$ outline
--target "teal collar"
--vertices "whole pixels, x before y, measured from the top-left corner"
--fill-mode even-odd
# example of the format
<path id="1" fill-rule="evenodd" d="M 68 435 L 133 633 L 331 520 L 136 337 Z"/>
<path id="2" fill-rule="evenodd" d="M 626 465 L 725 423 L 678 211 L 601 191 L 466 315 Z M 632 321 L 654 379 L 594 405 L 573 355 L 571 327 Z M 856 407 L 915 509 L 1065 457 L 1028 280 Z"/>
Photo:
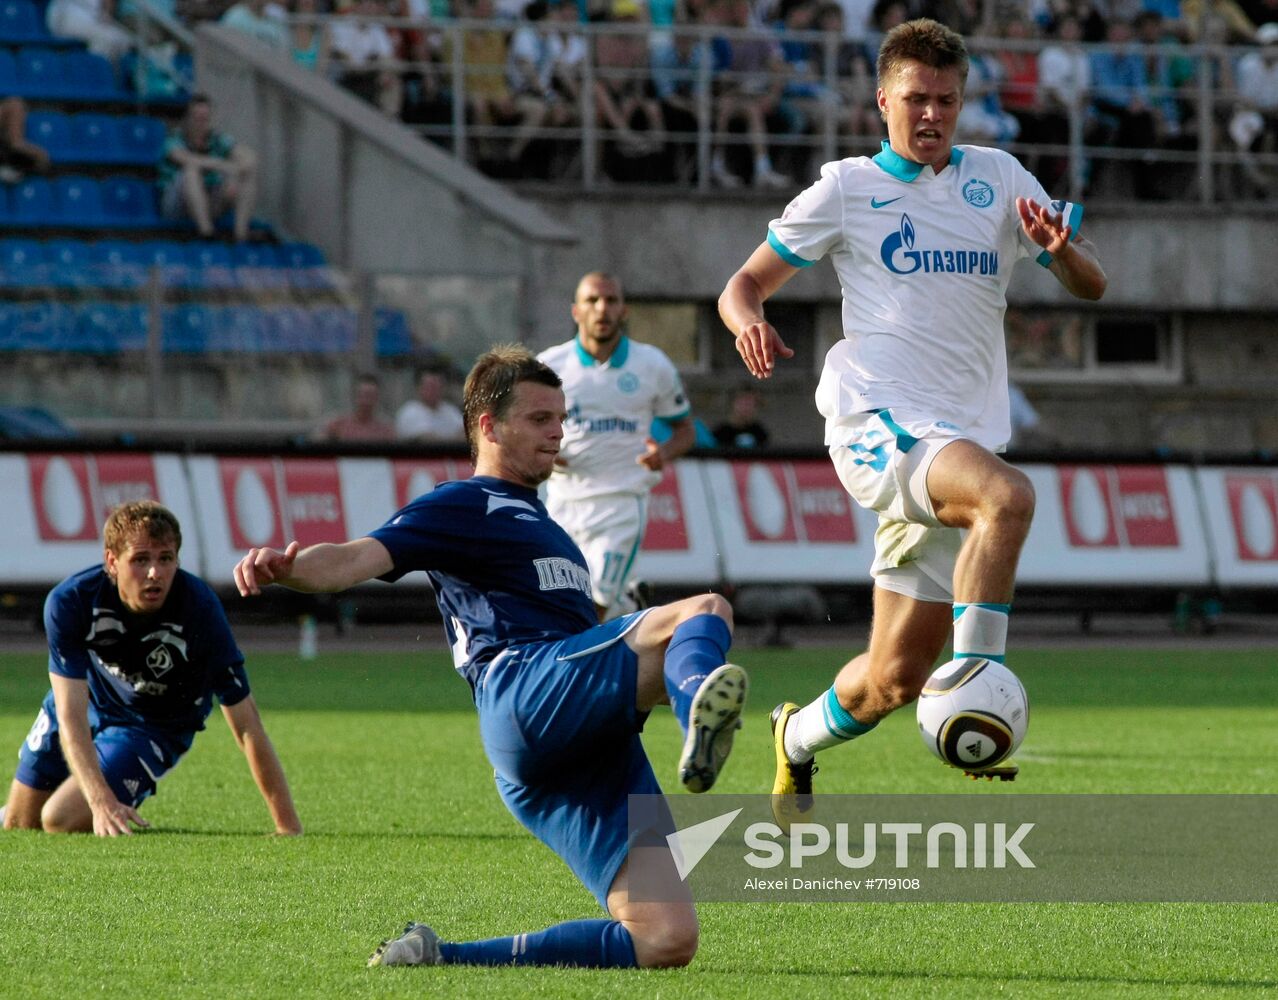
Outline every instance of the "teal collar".
<path id="1" fill-rule="evenodd" d="M 881 145 L 881 152 L 873 156 L 873 161 L 885 172 L 903 182 L 913 182 L 923 170 L 925 165 L 906 159 L 891 149 L 889 142 L 884 140 Z M 952 146 L 950 161 L 950 165 L 956 166 L 963 160 L 963 150 Z"/>
<path id="2" fill-rule="evenodd" d="M 623 334 L 620 338 L 616 347 L 606 363 L 608 367 L 619 368 L 624 366 L 628 358 L 629 338 Z M 574 340 L 577 357 L 583 367 L 593 367 L 599 365 L 598 361 L 585 350 L 579 338 Z"/>

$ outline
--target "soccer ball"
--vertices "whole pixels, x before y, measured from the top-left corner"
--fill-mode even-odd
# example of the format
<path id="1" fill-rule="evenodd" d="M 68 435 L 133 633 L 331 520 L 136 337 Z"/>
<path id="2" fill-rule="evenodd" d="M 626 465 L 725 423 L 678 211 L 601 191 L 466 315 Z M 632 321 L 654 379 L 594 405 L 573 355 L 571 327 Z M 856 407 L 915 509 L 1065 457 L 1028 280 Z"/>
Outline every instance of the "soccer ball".
<path id="1" fill-rule="evenodd" d="M 1029 711 L 1028 699 L 1020 681 L 1008 667 L 995 661 L 973 656 L 950 661 L 940 666 L 927 680 L 917 702 L 917 718 L 920 734 L 927 747 L 946 764 L 969 771 L 992 767 L 1013 753 L 1021 743 L 1027 731 Z"/>

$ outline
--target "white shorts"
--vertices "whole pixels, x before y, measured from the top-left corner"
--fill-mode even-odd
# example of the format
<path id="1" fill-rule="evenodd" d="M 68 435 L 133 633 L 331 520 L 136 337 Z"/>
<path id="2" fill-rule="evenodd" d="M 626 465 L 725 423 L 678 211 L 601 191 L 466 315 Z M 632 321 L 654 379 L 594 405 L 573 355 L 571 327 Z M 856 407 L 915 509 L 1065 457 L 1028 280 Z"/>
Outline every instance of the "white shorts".
<path id="1" fill-rule="evenodd" d="M 545 501 L 549 513 L 571 536 L 585 556 L 592 583 L 592 599 L 597 606 L 612 609 L 622 602 L 626 587 L 631 578 L 646 524 L 647 495 L 613 494 L 575 500 L 561 500 L 550 492 Z"/>
<path id="2" fill-rule="evenodd" d="M 842 485 L 860 506 L 879 513 L 880 524 L 875 536 L 875 558 L 871 571 L 877 586 L 926 602 L 949 603 L 953 600 L 952 577 L 962 537 L 959 529 L 947 527 L 937 520 L 927 486 L 927 474 L 934 459 L 947 445 L 966 436 L 960 428 L 943 421 L 896 419 L 891 411 L 882 410 L 849 415 L 835 422 L 831 432 L 841 443 L 830 445 L 830 455 Z"/>

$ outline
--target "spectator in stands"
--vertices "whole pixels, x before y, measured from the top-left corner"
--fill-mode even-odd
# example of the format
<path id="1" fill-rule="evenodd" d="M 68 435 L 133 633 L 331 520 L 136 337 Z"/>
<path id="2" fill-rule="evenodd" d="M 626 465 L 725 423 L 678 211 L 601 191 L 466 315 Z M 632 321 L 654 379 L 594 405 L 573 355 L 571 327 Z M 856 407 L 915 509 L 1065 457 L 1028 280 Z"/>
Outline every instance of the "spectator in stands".
<path id="1" fill-rule="evenodd" d="M 212 103 L 206 95 L 198 94 L 191 99 L 181 125 L 167 139 L 159 168 L 162 213 L 169 220 L 191 219 L 202 237 L 213 237 L 215 220 L 226 210 L 234 210 L 233 235 L 237 242 L 247 241 L 257 192 L 257 157 L 255 152 L 212 126 Z"/>
<path id="2" fill-rule="evenodd" d="M 1038 52 L 1028 47 L 1037 34 L 1035 24 L 1019 14 L 1013 14 L 1005 19 L 1001 26 L 1001 33 L 1012 45 L 998 48 L 994 54 L 1000 65 L 1000 79 L 999 98 L 1002 108 L 1018 120 L 1021 140 L 1030 143 L 1042 141 L 1040 125 Z M 1027 163 L 1027 169 L 1041 178 Z M 1044 182 L 1044 186 L 1050 191 L 1052 187 Z"/>
<path id="3" fill-rule="evenodd" d="M 521 22 L 511 37 L 506 71 L 508 84 L 519 116 L 518 126 L 506 152 L 507 160 L 521 166 L 520 175 L 534 174 L 547 177 L 549 161 L 546 155 L 528 157 L 539 162 L 525 163 L 525 156 L 531 148 L 545 153 L 550 147 L 548 143 L 537 143 L 539 128 L 564 128 L 575 121 L 574 106 L 561 99 L 554 85 L 555 62 L 558 52 L 553 36 L 534 27 L 548 16 L 549 7 L 545 0 L 532 0 L 524 9 Z"/>
<path id="4" fill-rule="evenodd" d="M 464 441 L 464 425 L 462 413 L 456 405 L 444 398 L 445 380 L 440 372 L 432 368 L 421 368 L 416 375 L 416 397 L 405 402 L 397 412 L 395 424 L 396 436 L 401 440 L 410 440 L 422 442 L 437 441 Z"/>
<path id="5" fill-rule="evenodd" d="M 654 91 L 659 101 L 666 130 L 673 138 L 668 147 L 672 166 L 671 173 L 681 184 L 692 180 L 696 164 L 695 134 L 698 130 L 701 112 L 699 101 L 700 71 L 704 50 L 697 37 L 681 23 L 671 31 L 659 33 L 651 50 L 651 69 Z"/>
<path id="6" fill-rule="evenodd" d="M 1236 0 L 1181 0 L 1181 15 L 1191 42 L 1199 40 L 1198 35 L 1200 24 L 1205 17 L 1214 16 L 1222 19 L 1227 27 L 1227 38 L 1229 45 L 1255 42 L 1257 29 L 1255 23 L 1250 19 Z"/>
<path id="7" fill-rule="evenodd" d="M 284 22 L 267 8 L 267 0 L 240 0 L 225 11 L 219 21 L 220 24 L 256 39 L 271 48 L 282 52 L 291 51 L 291 43 L 288 30 Z"/>
<path id="8" fill-rule="evenodd" d="M 46 12 L 46 23 L 51 33 L 57 36 L 80 39 L 86 44 L 90 51 L 105 57 L 114 63 L 133 47 L 133 36 L 114 20 L 115 0 L 51 0 Z"/>
<path id="9" fill-rule="evenodd" d="M 392 118 L 398 118 L 402 109 L 403 85 L 395 63 L 396 57 L 395 41 L 387 27 L 377 19 L 387 17 L 385 5 L 379 0 L 355 0 L 344 11 L 345 15 L 333 25 L 330 38 L 330 52 L 340 67 L 339 84 Z"/>
<path id="10" fill-rule="evenodd" d="M 744 385 L 733 394 L 727 419 L 715 427 L 713 434 L 716 442 L 722 448 L 761 448 L 767 446 L 770 436 L 766 426 L 759 420 L 758 415 L 762 402 L 759 391 L 752 385 Z"/>
<path id="11" fill-rule="evenodd" d="M 1148 150 L 1156 147 L 1164 125 L 1152 101 L 1150 84 L 1140 50 L 1132 44 L 1132 26 L 1123 20 L 1109 23 L 1106 39 L 1109 48 L 1094 52 L 1091 57 L 1093 85 L 1093 106 L 1100 124 L 1105 130 L 1105 144 L 1128 150 Z M 1128 165 L 1133 177 L 1133 194 L 1143 198 L 1149 191 L 1148 165 L 1138 160 L 1127 160 L 1121 165 Z"/>
<path id="12" fill-rule="evenodd" d="M 1181 134 L 1183 117 L 1178 97 L 1179 87 L 1193 79 L 1193 64 L 1182 53 L 1178 55 L 1175 50 L 1181 48 L 1181 43 L 1174 37 L 1164 32 L 1162 15 L 1154 11 L 1143 11 L 1133 21 L 1134 36 L 1142 47 L 1141 52 L 1146 78 L 1149 84 L 1151 103 L 1157 114 L 1161 129 L 1159 139 L 1161 144 L 1167 145 Z"/>
<path id="13" fill-rule="evenodd" d="M 835 112 L 836 92 L 826 86 L 824 71 L 824 44 L 797 36 L 814 31 L 819 11 L 819 0 L 782 0 L 778 10 L 780 18 L 775 27 L 783 36 L 780 46 L 787 71 L 780 104 L 780 114 L 788 132 L 796 134 L 813 134 L 823 129 L 827 110 Z"/>
<path id="14" fill-rule="evenodd" d="M 793 181 L 774 169 L 768 144 L 768 121 L 779 105 L 787 74 L 787 68 L 777 41 L 768 31 L 752 23 L 750 0 L 716 0 L 710 11 L 731 29 L 752 30 L 750 36 L 719 36 L 715 40 L 722 72 L 716 79 L 715 133 L 724 135 L 735 125 L 744 125 L 753 157 L 752 181 L 755 187 L 770 189 L 789 188 Z M 732 189 L 741 185 L 743 179 L 729 168 L 726 147 L 721 142 L 712 155 L 711 179 L 720 186 Z"/>
<path id="15" fill-rule="evenodd" d="M 464 93 L 470 122 L 481 130 L 516 124 L 519 119 L 519 112 L 505 76 L 509 55 L 510 32 L 501 28 L 470 28 L 461 35 Z M 510 163 L 503 143 L 481 131 L 475 145 L 478 160 L 490 166 Z M 491 21 L 494 17 L 493 0 L 459 0 L 459 15 L 481 21 Z M 446 36 L 442 59 L 445 66 L 451 65 L 454 34 Z"/>
<path id="16" fill-rule="evenodd" d="M 322 24 L 306 19 L 315 17 L 319 12 L 317 0 L 292 0 L 292 13 L 295 19 L 290 24 L 289 48 L 293 59 L 299 66 L 320 73 L 326 73 L 328 61 L 328 45 L 327 34 Z"/>
<path id="17" fill-rule="evenodd" d="M 332 442 L 383 442 L 394 441 L 396 434 L 395 425 L 381 417 L 379 412 L 381 388 L 378 376 L 371 373 L 360 373 L 354 383 L 352 410 L 327 422 L 321 433 L 321 439 Z"/>
<path id="18" fill-rule="evenodd" d="M 875 65 L 879 48 L 885 34 L 893 28 L 909 19 L 909 8 L 904 0 L 876 0 L 871 9 L 867 28 L 861 40 L 865 57 L 869 65 Z"/>
<path id="19" fill-rule="evenodd" d="M 0 100 L 0 181 L 7 183 L 17 183 L 28 172 L 47 173 L 50 165 L 49 153 L 42 147 L 28 140 L 26 136 L 27 104 L 21 97 L 9 96 Z"/>
<path id="20" fill-rule="evenodd" d="M 641 22 L 641 8 L 636 0 L 613 0 L 607 23 L 618 25 L 620 30 L 613 32 L 603 31 L 596 36 L 596 67 L 594 93 L 597 122 L 608 131 L 604 157 L 605 170 L 617 180 L 638 180 L 651 174 L 652 158 L 660 154 L 664 144 L 660 136 L 664 129 L 661 105 L 650 76 L 648 35 L 635 29 Z"/>
<path id="21" fill-rule="evenodd" d="M 970 61 L 962 108 L 958 118 L 958 137 L 960 141 L 977 142 L 983 145 L 1005 146 L 1017 139 L 1020 132 L 1020 121 L 1002 108 L 999 98 L 999 91 L 1003 80 L 1001 64 L 994 55 L 972 49 L 969 54 Z"/>
<path id="22" fill-rule="evenodd" d="M 1237 65 L 1237 88 L 1239 105 L 1231 122 L 1231 133 L 1237 146 L 1245 154 L 1244 169 L 1258 193 L 1266 196 L 1275 179 L 1273 174 L 1260 168 L 1250 156 L 1256 152 L 1274 153 L 1278 148 L 1278 23 L 1271 22 L 1263 25 L 1256 31 L 1259 48 L 1242 56 Z"/>
<path id="23" fill-rule="evenodd" d="M 845 36 L 845 7 L 833 0 L 827 0 L 819 9 L 817 23 L 819 29 L 838 39 L 835 61 L 837 94 L 834 102 L 840 134 L 858 139 L 864 137 L 864 141 L 876 152 L 879 138 L 882 134 L 882 122 L 873 101 L 876 89 L 873 67 L 867 60 L 859 37 L 852 39 Z M 868 16 L 868 5 L 864 11 Z"/>

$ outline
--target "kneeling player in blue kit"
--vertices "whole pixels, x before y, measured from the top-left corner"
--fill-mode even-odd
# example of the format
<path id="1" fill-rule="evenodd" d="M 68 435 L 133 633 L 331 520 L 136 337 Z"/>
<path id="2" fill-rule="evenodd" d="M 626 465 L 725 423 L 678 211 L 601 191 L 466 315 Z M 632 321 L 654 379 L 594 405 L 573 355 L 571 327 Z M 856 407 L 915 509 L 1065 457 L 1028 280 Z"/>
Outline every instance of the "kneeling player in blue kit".
<path id="1" fill-rule="evenodd" d="M 4 811 L 4 827 L 117 836 L 148 825 L 137 810 L 190 746 L 209 715 L 216 696 L 269 809 L 277 834 L 298 834 L 302 830 L 282 767 L 252 699 L 241 655 L 216 595 L 201 579 L 178 568 L 182 533 L 176 516 L 157 502 L 140 500 L 113 509 L 104 528 L 104 563 L 72 575 L 51 591 L 45 606 L 51 689 L 19 753 L 19 765 Z"/>

